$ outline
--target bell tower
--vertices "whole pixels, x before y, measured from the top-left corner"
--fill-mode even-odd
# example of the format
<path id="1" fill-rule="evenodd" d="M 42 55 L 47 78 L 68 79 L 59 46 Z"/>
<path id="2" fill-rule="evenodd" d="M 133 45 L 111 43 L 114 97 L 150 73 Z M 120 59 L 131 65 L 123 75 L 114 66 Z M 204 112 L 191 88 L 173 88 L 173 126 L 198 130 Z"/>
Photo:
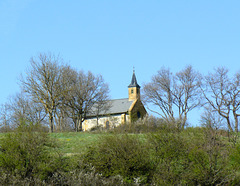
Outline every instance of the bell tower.
<path id="1" fill-rule="evenodd" d="M 129 86 L 128 85 L 128 89 L 129 101 L 133 101 L 137 99 L 140 99 L 140 86 L 138 85 L 135 73 L 135 71 L 133 68 L 133 73 L 131 82 Z"/>

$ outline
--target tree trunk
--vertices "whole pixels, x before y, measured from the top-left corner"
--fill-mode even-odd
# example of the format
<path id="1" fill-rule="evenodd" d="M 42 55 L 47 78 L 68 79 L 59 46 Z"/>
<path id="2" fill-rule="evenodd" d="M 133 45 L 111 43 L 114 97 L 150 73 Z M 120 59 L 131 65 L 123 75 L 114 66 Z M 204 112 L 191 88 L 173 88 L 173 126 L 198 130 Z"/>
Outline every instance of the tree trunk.
<path id="1" fill-rule="evenodd" d="M 77 133 L 78 131 L 78 120 L 75 118 L 73 118 L 74 125 L 74 129 Z"/>
<path id="2" fill-rule="evenodd" d="M 231 124 L 229 118 L 225 118 L 227 119 L 227 124 L 230 131 L 233 132 L 233 130 L 231 126 Z"/>
<path id="3" fill-rule="evenodd" d="M 99 116 L 97 114 L 97 128 L 99 124 Z"/>
<path id="4" fill-rule="evenodd" d="M 183 130 L 186 124 L 187 120 L 187 114 L 188 113 L 184 112 L 184 116 L 182 120 L 182 124 L 181 129 Z"/>
<path id="5" fill-rule="evenodd" d="M 50 129 L 50 133 L 53 133 L 54 129 L 53 124 L 53 115 L 50 111 L 49 116 L 49 121 Z"/>
<path id="6" fill-rule="evenodd" d="M 82 115 L 81 115 L 77 118 L 79 118 L 78 121 L 78 128 L 77 126 L 78 130 L 78 131 L 82 131 Z"/>
<path id="7" fill-rule="evenodd" d="M 235 132 L 238 132 L 238 117 L 236 111 L 233 110 L 233 112 L 235 123 L 235 127 L 234 125 Z"/>

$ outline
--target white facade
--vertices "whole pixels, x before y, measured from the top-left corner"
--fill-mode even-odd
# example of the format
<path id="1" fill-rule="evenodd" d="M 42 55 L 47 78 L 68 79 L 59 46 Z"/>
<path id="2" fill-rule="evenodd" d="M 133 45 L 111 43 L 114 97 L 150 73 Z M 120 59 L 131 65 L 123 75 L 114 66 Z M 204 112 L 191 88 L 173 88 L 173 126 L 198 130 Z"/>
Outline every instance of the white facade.
<path id="1" fill-rule="evenodd" d="M 130 116 L 124 113 L 122 114 L 117 114 L 110 116 L 101 116 L 97 119 L 96 117 L 87 119 L 83 123 L 83 130 L 86 131 L 90 130 L 92 128 L 97 126 L 97 124 L 102 127 L 105 128 L 113 128 L 119 126 L 121 124 L 128 122 L 130 122 Z"/>

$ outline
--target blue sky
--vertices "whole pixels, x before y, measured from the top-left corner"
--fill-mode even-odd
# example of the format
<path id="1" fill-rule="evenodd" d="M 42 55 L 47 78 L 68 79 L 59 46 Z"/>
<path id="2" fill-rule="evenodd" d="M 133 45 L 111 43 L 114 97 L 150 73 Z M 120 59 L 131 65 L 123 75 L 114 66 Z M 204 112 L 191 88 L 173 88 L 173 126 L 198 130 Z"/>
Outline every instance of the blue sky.
<path id="1" fill-rule="evenodd" d="M 240 1 L 206 0 L 197 1 L 193 0 L 155 0 L 94 0 L 67 0 L 0 0 L 0 104 L 6 103 L 8 97 L 19 91 L 18 78 L 28 68 L 30 58 L 42 52 L 50 52 L 61 55 L 64 60 L 73 67 L 85 71 L 89 70 L 96 74 L 101 74 L 110 87 L 112 98 L 122 98 L 127 97 L 127 87 L 131 80 L 133 66 L 135 67 L 137 79 L 140 85 L 149 82 L 152 76 L 163 66 L 168 67 L 175 73 L 190 64 L 198 71 L 205 74 L 215 67 L 222 66 L 228 67 L 232 73 L 240 70 Z M 196 114 L 193 118 L 198 118 Z"/>

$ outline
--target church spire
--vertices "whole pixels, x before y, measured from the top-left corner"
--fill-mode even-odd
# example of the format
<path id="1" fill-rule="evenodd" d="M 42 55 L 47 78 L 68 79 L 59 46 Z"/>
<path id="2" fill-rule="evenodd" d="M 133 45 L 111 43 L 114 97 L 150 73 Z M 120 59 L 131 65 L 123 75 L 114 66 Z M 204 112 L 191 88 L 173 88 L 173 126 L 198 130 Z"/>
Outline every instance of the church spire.
<path id="1" fill-rule="evenodd" d="M 135 71 L 133 68 L 133 73 L 131 82 L 128 87 L 129 102 L 130 101 L 134 101 L 132 100 L 140 99 L 140 86 L 138 85 L 135 73 Z"/>
<path id="2" fill-rule="evenodd" d="M 135 87 L 140 88 L 140 86 L 138 85 L 135 73 L 135 69 L 133 67 L 133 73 L 131 82 L 129 86 L 128 87 L 128 88 Z"/>

